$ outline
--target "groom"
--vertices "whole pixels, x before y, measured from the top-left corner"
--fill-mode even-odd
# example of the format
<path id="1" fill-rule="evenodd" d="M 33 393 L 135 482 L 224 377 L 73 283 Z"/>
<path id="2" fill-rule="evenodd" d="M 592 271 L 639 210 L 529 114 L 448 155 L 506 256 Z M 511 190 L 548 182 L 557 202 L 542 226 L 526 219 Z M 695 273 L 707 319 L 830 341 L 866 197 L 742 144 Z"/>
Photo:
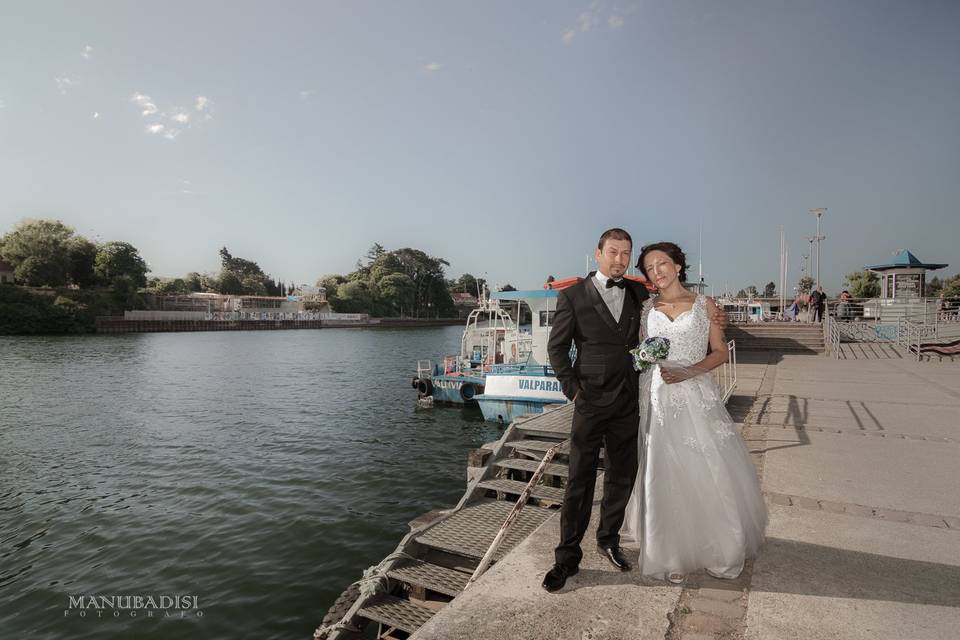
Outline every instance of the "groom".
<path id="1" fill-rule="evenodd" d="M 619 532 L 638 469 L 638 377 L 628 351 L 638 346 L 642 304 L 650 295 L 639 282 L 624 279 L 632 254 L 632 239 L 624 229 L 614 228 L 602 233 L 595 254 L 598 270 L 579 283 L 560 291 L 548 346 L 549 359 L 566 397 L 575 402 L 569 459 L 569 474 L 561 511 L 561 540 L 555 551 L 555 564 L 546 574 L 542 587 L 551 592 L 562 589 L 568 577 L 577 573 L 582 554 L 580 544 L 589 524 L 601 445 L 605 448 L 603 496 L 597 538 L 598 552 L 620 571 L 632 569 L 619 547 Z M 576 344 L 577 355 L 575 364 L 570 359 L 570 341 Z"/>

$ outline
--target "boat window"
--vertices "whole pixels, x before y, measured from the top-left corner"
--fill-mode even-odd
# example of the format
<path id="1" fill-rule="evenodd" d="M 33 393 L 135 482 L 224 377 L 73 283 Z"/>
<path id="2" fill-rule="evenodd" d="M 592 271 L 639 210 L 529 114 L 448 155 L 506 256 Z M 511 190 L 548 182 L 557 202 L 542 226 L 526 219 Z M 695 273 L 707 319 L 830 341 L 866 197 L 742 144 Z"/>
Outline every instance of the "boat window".
<path id="1" fill-rule="evenodd" d="M 541 310 L 539 313 L 539 326 L 544 327 L 551 326 L 556 312 L 555 311 Z"/>

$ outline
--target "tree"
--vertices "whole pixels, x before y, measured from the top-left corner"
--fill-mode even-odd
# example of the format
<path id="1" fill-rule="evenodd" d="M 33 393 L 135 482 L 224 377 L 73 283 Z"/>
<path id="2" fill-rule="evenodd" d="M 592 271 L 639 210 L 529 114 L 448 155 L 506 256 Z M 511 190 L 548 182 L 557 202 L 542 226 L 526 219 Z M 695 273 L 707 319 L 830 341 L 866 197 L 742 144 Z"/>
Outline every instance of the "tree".
<path id="1" fill-rule="evenodd" d="M 243 294 L 250 295 L 267 296 L 267 290 L 263 279 L 253 275 L 247 275 L 241 279 L 241 287 Z"/>
<path id="2" fill-rule="evenodd" d="M 477 278 L 469 273 L 465 273 L 460 278 L 456 280 L 453 289 L 453 291 L 470 294 L 474 296 L 478 296 L 480 291 L 487 284 L 484 278 Z"/>
<path id="3" fill-rule="evenodd" d="M 748 296 L 753 297 L 758 297 L 758 291 L 756 286 L 752 285 L 751 285 L 746 288 L 746 292 Z"/>
<path id="4" fill-rule="evenodd" d="M 96 285 L 95 263 L 98 247 L 92 242 L 81 236 L 75 236 L 66 241 L 66 248 L 69 262 L 68 275 L 70 281 L 77 286 L 86 288 Z"/>
<path id="5" fill-rule="evenodd" d="M 774 297 L 776 294 L 776 284 L 773 282 L 769 282 L 765 285 L 763 293 L 763 297 L 768 298 Z"/>
<path id="6" fill-rule="evenodd" d="M 66 284 L 70 268 L 70 258 L 66 244 L 73 234 L 73 229 L 56 220 L 42 219 L 25 219 L 17 224 L 14 229 L 0 240 L 0 255 L 13 266 L 16 281 L 32 286 L 61 286 Z"/>
<path id="7" fill-rule="evenodd" d="M 161 281 L 157 282 L 153 287 L 154 291 L 159 295 L 180 294 L 186 294 L 190 292 L 189 284 L 184 279 L 176 278 L 176 279 Z"/>
<path id="8" fill-rule="evenodd" d="M 141 285 L 130 275 L 118 275 L 112 281 L 112 296 L 115 304 L 119 308 L 126 310 L 130 310 L 142 307 L 142 301 L 138 293 L 138 289 Z"/>
<path id="9" fill-rule="evenodd" d="M 749 295 L 747 293 L 744 289 L 740 289 L 735 297 L 740 298 L 745 298 Z"/>
<path id="10" fill-rule="evenodd" d="M 204 290 L 203 283 L 203 276 L 196 272 L 189 272 L 184 279 L 188 292 L 200 292 Z"/>
<path id="11" fill-rule="evenodd" d="M 501 292 L 515 291 L 517 290 L 513 285 L 508 283 L 508 284 L 503 285 L 500 289 Z"/>
<path id="12" fill-rule="evenodd" d="M 876 273 L 869 271 L 859 271 L 850 273 L 845 276 L 847 289 L 851 295 L 856 298 L 874 298 L 880 296 L 880 291 L 879 278 Z"/>
<path id="13" fill-rule="evenodd" d="M 804 294 L 810 293 L 814 286 L 815 282 L 813 278 L 809 276 L 804 276 L 799 280 L 797 289 L 799 293 Z"/>
<path id="14" fill-rule="evenodd" d="M 225 295 L 241 295 L 244 293 L 243 288 L 243 283 L 240 277 L 232 271 L 228 270 L 222 270 L 219 277 L 214 280 L 215 283 L 214 290 L 219 293 Z"/>
<path id="15" fill-rule="evenodd" d="M 403 273 L 394 273 L 384 277 L 377 283 L 380 294 L 391 315 L 401 315 L 413 311 L 416 286 L 411 278 Z"/>
<path id="16" fill-rule="evenodd" d="M 222 269 L 233 272 L 241 279 L 248 276 L 252 276 L 264 279 L 266 275 L 256 262 L 232 256 L 225 246 L 220 251 L 221 263 Z"/>
<path id="17" fill-rule="evenodd" d="M 945 298 L 951 299 L 960 298 L 960 273 L 944 280 L 942 290 Z"/>
<path id="18" fill-rule="evenodd" d="M 926 282 L 926 290 L 925 295 L 931 297 L 937 297 L 943 288 L 943 282 L 937 276 L 933 276 L 930 280 Z"/>
<path id="19" fill-rule="evenodd" d="M 114 284 L 118 278 L 129 278 L 135 287 L 146 287 L 146 274 L 149 270 L 146 264 L 135 247 L 128 243 L 115 241 L 106 243 L 99 248 L 95 260 L 94 270 L 97 277 L 101 282 Z"/>

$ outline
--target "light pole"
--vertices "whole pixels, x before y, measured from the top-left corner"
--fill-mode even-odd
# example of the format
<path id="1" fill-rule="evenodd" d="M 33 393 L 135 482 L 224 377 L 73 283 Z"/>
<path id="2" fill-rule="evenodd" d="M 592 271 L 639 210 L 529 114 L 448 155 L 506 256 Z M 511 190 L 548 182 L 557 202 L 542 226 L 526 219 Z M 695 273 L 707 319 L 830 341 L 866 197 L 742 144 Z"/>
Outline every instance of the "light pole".
<path id="1" fill-rule="evenodd" d="M 826 211 L 826 208 L 815 208 L 808 211 L 817 217 L 817 232 L 814 238 L 817 244 L 816 277 L 816 286 L 819 287 L 821 283 L 820 278 L 820 261 L 821 257 L 820 252 L 820 243 L 826 238 L 821 233 L 821 218 Z"/>

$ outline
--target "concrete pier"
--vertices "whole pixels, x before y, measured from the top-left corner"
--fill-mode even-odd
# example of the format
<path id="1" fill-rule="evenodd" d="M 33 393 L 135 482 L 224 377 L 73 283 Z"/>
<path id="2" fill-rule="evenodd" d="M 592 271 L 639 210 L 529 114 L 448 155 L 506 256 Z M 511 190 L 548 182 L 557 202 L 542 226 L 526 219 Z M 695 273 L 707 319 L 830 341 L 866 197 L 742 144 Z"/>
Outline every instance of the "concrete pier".
<path id="1" fill-rule="evenodd" d="M 539 585 L 551 563 L 559 532 L 559 515 L 553 516 L 411 637 L 421 640 L 525 638 L 702 640 L 707 637 L 764 640 L 860 638 L 923 639 L 956 638 L 960 624 L 960 402 L 960 368 L 956 364 L 902 360 L 834 360 L 819 356 L 757 353 L 741 355 L 738 390 L 729 404 L 754 458 L 771 513 L 766 543 L 738 580 L 722 581 L 700 574 L 689 576 L 683 587 L 615 570 L 595 553 L 592 543 L 600 504 L 595 501 L 593 521 L 584 542 L 584 558 L 579 571 L 558 594 L 546 593 Z"/>

